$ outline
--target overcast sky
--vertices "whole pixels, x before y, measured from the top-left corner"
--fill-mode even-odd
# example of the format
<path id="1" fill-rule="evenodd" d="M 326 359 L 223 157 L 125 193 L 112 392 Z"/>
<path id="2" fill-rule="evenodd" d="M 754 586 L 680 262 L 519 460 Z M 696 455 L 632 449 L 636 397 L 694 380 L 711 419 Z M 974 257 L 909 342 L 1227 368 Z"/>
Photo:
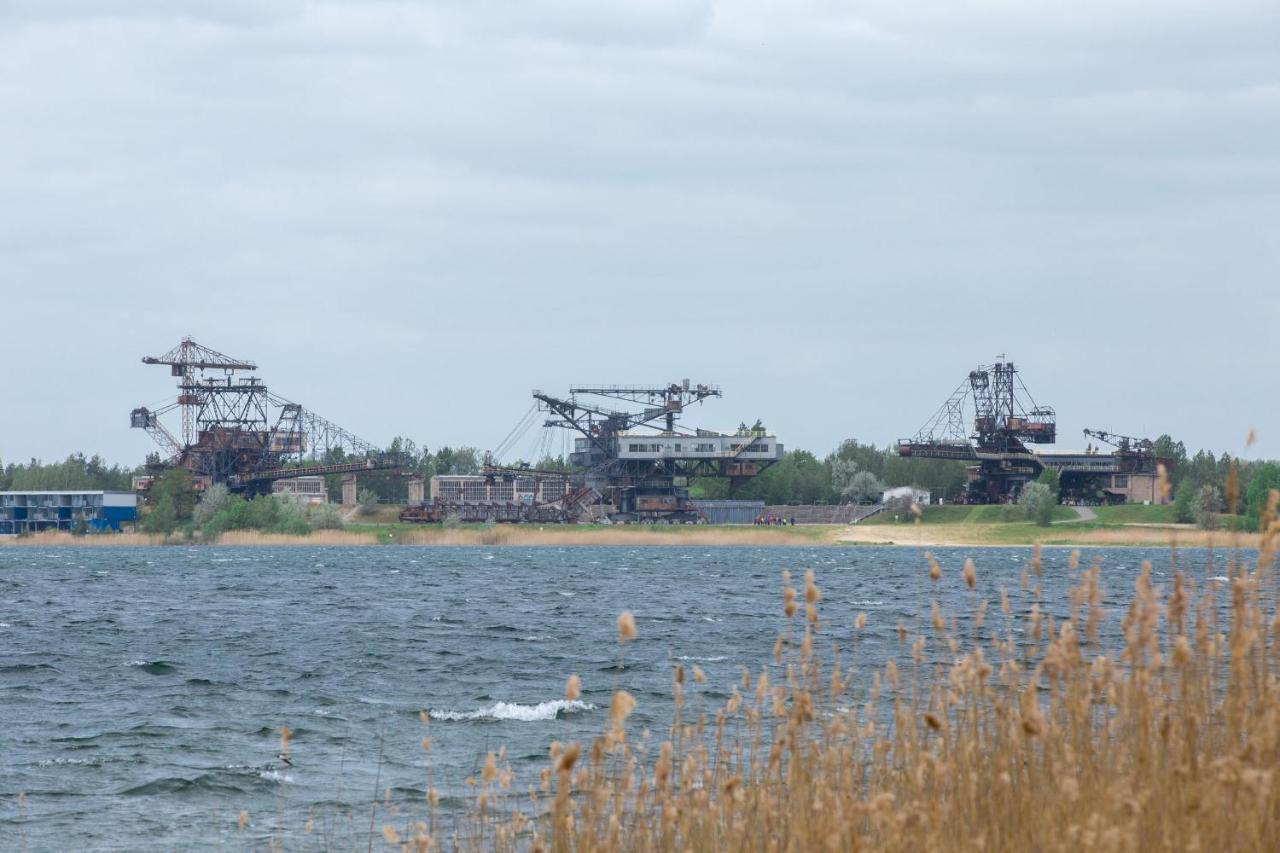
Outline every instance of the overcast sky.
<path id="1" fill-rule="evenodd" d="M 687 424 L 724 429 L 761 417 L 786 445 L 825 452 L 846 436 L 883 444 L 914 433 L 973 366 L 1007 353 L 1038 400 L 1058 408 L 1062 447 L 1083 447 L 1082 427 L 1183 438 L 1189 446 L 1240 452 L 1250 426 L 1259 433 L 1252 455 L 1280 456 L 1280 49 L 1280 5 L 1273 2 L 721 2 L 566 0 L 322 3 L 293 0 L 0 0 L 0 355 L 5 363 L 0 459 L 55 458 L 80 449 L 133 465 L 154 447 L 127 414 L 174 394 L 166 369 L 141 365 L 185 336 L 258 363 L 270 387 L 379 444 L 400 433 L 427 445 L 496 446 L 530 405 L 529 391 L 587 383 L 719 382 L 726 395 L 689 415 Z"/>

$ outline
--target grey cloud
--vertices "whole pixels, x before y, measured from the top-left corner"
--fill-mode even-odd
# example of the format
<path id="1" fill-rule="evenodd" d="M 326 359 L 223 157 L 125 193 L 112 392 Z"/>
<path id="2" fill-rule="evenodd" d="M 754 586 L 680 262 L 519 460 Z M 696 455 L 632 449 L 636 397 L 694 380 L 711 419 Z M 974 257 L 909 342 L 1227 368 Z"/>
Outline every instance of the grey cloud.
<path id="1" fill-rule="evenodd" d="M 1150 4 L 648 3 L 6 3 L 0 18 L 0 273 L 1 311 L 22 316 L 5 348 L 40 348 L 54 328 L 94 350 L 102 379 L 68 397 L 38 376 L 19 376 L 10 392 L 17 407 L 73 415 L 37 432 L 0 426 L 0 458 L 94 448 L 126 460 L 142 455 L 146 440 L 120 426 L 130 406 L 164 396 L 168 382 L 136 361 L 186 333 L 259 361 L 273 385 L 377 441 L 403 432 L 429 444 L 495 444 L 527 405 L 528 389 L 585 381 L 693 379 L 723 383 L 728 397 L 704 413 L 709 426 L 762 416 L 792 445 L 824 450 L 848 434 L 884 442 L 915 429 L 972 364 L 1006 350 L 1023 363 L 1032 389 L 1063 412 L 1065 436 L 1084 426 L 1176 432 L 1193 444 L 1232 450 L 1250 424 L 1260 427 L 1260 451 L 1280 455 L 1274 413 L 1257 396 L 1274 385 L 1277 260 L 1278 11 L 1269 4 Z M 1192 401 L 1212 387 L 1224 398 L 1211 410 Z M 54 354 L 51 370 L 74 370 L 78 361 Z"/>

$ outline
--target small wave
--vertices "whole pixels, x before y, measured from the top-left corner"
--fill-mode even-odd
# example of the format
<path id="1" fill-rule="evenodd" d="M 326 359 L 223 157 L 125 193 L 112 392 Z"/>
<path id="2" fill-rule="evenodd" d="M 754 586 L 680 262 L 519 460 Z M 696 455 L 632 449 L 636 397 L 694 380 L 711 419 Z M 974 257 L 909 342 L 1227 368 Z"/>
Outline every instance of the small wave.
<path id="1" fill-rule="evenodd" d="M 98 758 L 62 758 L 58 758 L 41 760 L 35 763 L 35 767 L 43 768 L 59 766 L 97 766 L 101 764 L 104 759 Z"/>
<path id="2" fill-rule="evenodd" d="M 722 623 L 723 619 L 710 616 L 703 616 L 702 619 L 704 621 L 714 623 Z"/>
<path id="3" fill-rule="evenodd" d="M 495 721 L 510 720 L 528 722 L 553 720 L 569 714 L 583 711 L 596 710 L 594 705 L 577 700 L 555 700 L 534 705 L 523 705 L 515 703 L 499 702 L 487 707 L 473 711 L 433 710 L 428 713 L 432 719 L 443 721 Z"/>
<path id="4" fill-rule="evenodd" d="M 295 780 L 292 775 L 279 772 L 275 770 L 266 770 L 258 774 L 260 778 L 271 781 L 287 783 L 291 783 Z"/>
<path id="5" fill-rule="evenodd" d="M 566 597 L 574 597 L 578 594 L 576 592 L 566 591 L 559 591 L 559 595 Z"/>
<path id="6" fill-rule="evenodd" d="M 0 666 L 0 673 L 14 673 L 31 672 L 45 670 L 56 670 L 52 665 L 41 663 L 33 664 L 21 663 Z"/>
<path id="7" fill-rule="evenodd" d="M 247 789 L 230 779 L 219 778 L 216 774 L 209 773 L 200 775 L 194 778 L 174 777 L 163 777 L 119 791 L 120 796 L 194 795 L 221 794 L 247 794 Z"/>
<path id="8" fill-rule="evenodd" d="M 1230 583 L 1230 578 L 1223 576 L 1219 575 L 1208 578 L 1208 580 L 1213 581 L 1225 583 Z"/>
<path id="9" fill-rule="evenodd" d="M 177 665 L 163 660 L 149 661 L 142 659 L 136 659 L 127 662 L 126 666 L 139 668 L 144 672 L 154 675 L 160 675 L 174 673 L 177 669 Z"/>
<path id="10" fill-rule="evenodd" d="M 557 641 L 556 637 L 548 635 L 531 635 L 519 637 L 520 641 L 531 642 L 544 642 Z"/>
<path id="11" fill-rule="evenodd" d="M 677 660 L 685 662 L 700 662 L 715 663 L 727 660 L 727 656 L 695 656 L 684 655 L 676 657 Z"/>

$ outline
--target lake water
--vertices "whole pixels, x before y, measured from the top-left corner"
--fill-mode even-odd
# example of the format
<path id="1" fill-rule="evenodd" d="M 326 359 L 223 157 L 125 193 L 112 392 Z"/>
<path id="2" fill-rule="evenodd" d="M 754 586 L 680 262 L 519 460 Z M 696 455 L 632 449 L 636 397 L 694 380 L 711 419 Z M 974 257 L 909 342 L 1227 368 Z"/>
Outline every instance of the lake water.
<path id="1" fill-rule="evenodd" d="M 309 814 L 313 835 L 337 848 L 364 847 L 374 792 L 404 811 L 419 812 L 429 780 L 420 739 L 431 736 L 434 784 L 445 792 L 444 809 L 456 808 L 460 782 L 479 767 L 486 751 L 506 745 L 521 790 L 536 778 L 551 740 L 589 738 L 601 731 L 612 689 L 623 686 L 639 700 L 633 724 L 658 731 L 669 718 L 673 663 L 699 664 L 708 676 L 690 700 L 695 710 L 722 702 L 745 665 L 758 672 L 782 627 L 780 572 L 790 568 L 799 588 L 804 569 L 817 571 L 826 630 L 834 641 L 849 635 L 856 613 L 869 617 L 853 667 L 865 676 L 899 651 L 895 626 L 926 629 L 930 588 L 923 554 L 916 548 L 385 548 L 0 549 L 0 850 L 165 850 L 250 843 L 278 834 L 297 847 Z M 944 569 L 944 607 L 968 613 L 979 595 L 996 604 L 1002 586 L 1024 607 L 1019 584 L 1030 550 L 935 548 Z M 1087 549 L 1081 566 L 1100 558 L 1114 630 L 1143 558 L 1154 561 L 1157 584 L 1168 580 L 1167 550 Z M 1044 550 L 1045 600 L 1060 615 L 1073 578 L 1066 549 Z M 615 618 L 623 608 L 634 611 L 639 631 L 619 670 Z M 1182 551 L 1178 559 L 1202 578 L 1226 572 L 1202 551 Z M 978 564 L 978 591 L 965 590 L 959 571 L 966 555 Z M 279 726 L 292 728 L 291 767 L 277 760 Z M 572 672 L 583 679 L 581 702 L 563 703 L 564 680 Z M 237 835 L 236 817 L 242 809 L 251 815 L 245 835 Z"/>

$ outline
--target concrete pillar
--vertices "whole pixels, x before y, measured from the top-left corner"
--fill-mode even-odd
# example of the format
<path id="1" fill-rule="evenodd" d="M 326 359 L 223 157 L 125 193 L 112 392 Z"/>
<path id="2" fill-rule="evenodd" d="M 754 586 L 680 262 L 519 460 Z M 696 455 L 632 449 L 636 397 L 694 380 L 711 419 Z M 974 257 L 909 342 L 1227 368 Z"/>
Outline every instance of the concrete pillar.
<path id="1" fill-rule="evenodd" d="M 407 481 L 408 495 L 408 503 L 411 505 L 420 504 L 425 501 L 425 479 L 421 476 L 410 476 Z"/>
<path id="2" fill-rule="evenodd" d="M 348 506 L 352 506 L 356 504 L 358 499 L 357 484 L 357 475 L 353 473 L 342 475 L 341 488 L 342 486 L 342 504 Z"/>

